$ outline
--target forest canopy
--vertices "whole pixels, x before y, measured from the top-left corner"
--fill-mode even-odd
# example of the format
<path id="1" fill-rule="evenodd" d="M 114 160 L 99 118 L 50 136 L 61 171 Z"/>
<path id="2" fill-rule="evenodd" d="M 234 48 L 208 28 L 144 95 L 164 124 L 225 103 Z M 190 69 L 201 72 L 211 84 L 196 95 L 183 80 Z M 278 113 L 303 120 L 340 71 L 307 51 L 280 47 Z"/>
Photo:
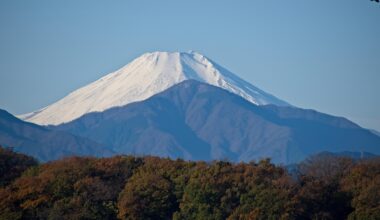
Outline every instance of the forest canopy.
<path id="1" fill-rule="evenodd" d="M 1 176 L 0 199 L 0 219 L 231 219 L 380 219 L 380 158 L 355 161 L 349 158 L 324 155 L 312 157 L 292 169 L 272 164 L 269 159 L 248 163 L 231 163 L 227 161 L 201 162 L 193 162 L 152 157 L 117 156 L 110 158 L 72 157 L 42 164 L 38 164 L 33 158 L 15 153 L 8 149 L 0 149 Z"/>

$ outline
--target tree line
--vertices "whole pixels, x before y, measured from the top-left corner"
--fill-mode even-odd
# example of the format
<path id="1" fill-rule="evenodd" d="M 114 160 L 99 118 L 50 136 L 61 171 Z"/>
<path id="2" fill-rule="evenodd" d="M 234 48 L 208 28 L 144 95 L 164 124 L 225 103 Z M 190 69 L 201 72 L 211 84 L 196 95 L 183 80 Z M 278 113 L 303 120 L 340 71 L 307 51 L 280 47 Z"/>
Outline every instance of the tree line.
<path id="1" fill-rule="evenodd" d="M 271 163 L 269 159 L 244 163 L 232 163 L 227 161 L 197 162 L 151 157 L 117 156 L 109 158 L 71 157 L 40 164 L 35 159 L 0 147 L 0 219 L 209 219 L 227 219 L 231 220 L 256 219 L 380 219 L 380 158 L 355 161 L 349 158 L 326 155 L 312 157 L 296 166 L 292 171 L 284 167 Z"/>

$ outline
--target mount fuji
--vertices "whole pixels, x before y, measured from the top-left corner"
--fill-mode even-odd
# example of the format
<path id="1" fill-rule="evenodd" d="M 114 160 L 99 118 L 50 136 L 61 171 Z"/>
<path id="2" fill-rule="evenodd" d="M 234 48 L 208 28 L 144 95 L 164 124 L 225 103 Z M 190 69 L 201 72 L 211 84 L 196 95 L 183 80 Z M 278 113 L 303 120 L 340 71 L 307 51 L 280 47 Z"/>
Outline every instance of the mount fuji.
<path id="1" fill-rule="evenodd" d="M 20 133 L 24 130 L 24 124 L 15 132 L 11 133 L 13 138 L 10 142 L 8 132 L 13 126 L 12 120 L 3 121 L 4 126 L 0 128 L 0 145 L 11 146 L 23 146 L 16 149 L 46 160 L 54 159 L 61 155 L 87 155 L 106 156 L 109 152 L 118 154 L 151 155 L 165 157 L 207 161 L 224 158 L 233 161 L 250 161 L 265 157 L 271 158 L 273 162 L 287 164 L 296 163 L 311 155 L 326 152 L 339 153 L 343 152 L 380 154 L 380 137 L 371 132 L 344 118 L 325 114 L 312 110 L 298 108 L 267 93 L 245 81 L 210 59 L 196 52 L 181 53 L 177 52 L 154 52 L 144 54 L 119 70 L 109 74 L 92 83 L 77 90 L 55 103 L 37 111 L 19 117 L 29 122 L 45 126 L 34 126 L 45 130 L 54 137 L 54 147 L 49 146 L 50 141 L 35 145 L 24 140 L 44 140 L 42 133 L 32 132 Z M 83 143 L 83 147 L 74 148 L 77 144 Z M 74 143 L 66 152 L 68 143 Z M 56 150 L 62 149 L 60 154 L 55 154 Z M 93 151 L 89 146 L 94 145 Z"/>
<path id="2" fill-rule="evenodd" d="M 17 116 L 21 119 L 41 125 L 56 125 L 69 122 L 91 112 L 101 112 L 110 108 L 123 106 L 133 102 L 142 101 L 171 87 L 183 81 L 191 79 L 218 87 L 226 90 L 239 96 L 256 105 L 261 105 L 272 104 L 278 106 L 291 106 L 286 102 L 281 100 L 265 92 L 240 78 L 236 75 L 200 53 L 192 52 L 154 52 L 144 54 L 122 68 L 103 77 L 71 93 L 62 99 L 46 107 L 31 113 Z"/>

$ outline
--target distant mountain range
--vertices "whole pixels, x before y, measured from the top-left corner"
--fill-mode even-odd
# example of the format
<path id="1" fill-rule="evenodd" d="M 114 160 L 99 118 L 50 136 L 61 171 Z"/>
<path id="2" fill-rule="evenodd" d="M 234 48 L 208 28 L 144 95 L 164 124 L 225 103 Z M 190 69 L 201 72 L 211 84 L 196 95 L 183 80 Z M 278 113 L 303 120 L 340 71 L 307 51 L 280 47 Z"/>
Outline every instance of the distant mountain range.
<path id="1" fill-rule="evenodd" d="M 370 159 L 374 158 L 379 157 L 379 155 L 373 154 L 366 152 L 356 152 L 344 151 L 342 152 L 335 153 L 327 152 L 322 152 L 316 155 L 317 156 L 329 156 L 342 157 L 346 157 L 351 158 L 355 160 L 366 159 Z"/>
<path id="2" fill-rule="evenodd" d="M 34 157 L 41 161 L 45 161 L 57 159 L 67 156 L 77 155 L 106 156 L 110 156 L 114 153 L 104 145 L 95 142 L 86 138 L 80 137 L 60 131 L 54 131 L 41 126 L 22 121 L 3 110 L 0 110 L 0 145 L 4 147 L 12 147 L 16 151 L 25 153 Z"/>
<path id="3" fill-rule="evenodd" d="M 373 132 L 363 128 L 346 119 L 295 107 L 252 85 L 205 56 L 195 52 L 184 53 L 152 52 L 141 56 L 119 70 L 109 74 L 96 81 L 73 92 L 56 103 L 31 113 L 19 116 L 23 120 L 40 124 L 36 125 L 22 121 L 2 111 L 0 133 L 0 145 L 15 147 L 16 150 L 29 154 L 43 160 L 48 160 L 70 155 L 82 155 L 105 156 L 114 154 L 155 155 L 165 157 L 201 160 L 227 159 L 233 161 L 247 161 L 269 157 L 276 163 L 290 164 L 298 162 L 311 155 L 326 151 L 334 153 L 345 152 L 380 154 L 380 137 Z"/>

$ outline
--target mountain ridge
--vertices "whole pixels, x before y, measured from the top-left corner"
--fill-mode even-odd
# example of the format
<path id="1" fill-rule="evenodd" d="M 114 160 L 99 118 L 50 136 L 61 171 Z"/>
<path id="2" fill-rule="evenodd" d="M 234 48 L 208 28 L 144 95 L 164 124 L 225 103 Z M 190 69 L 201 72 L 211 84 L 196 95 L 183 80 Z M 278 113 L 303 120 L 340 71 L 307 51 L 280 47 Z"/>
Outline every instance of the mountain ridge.
<path id="1" fill-rule="evenodd" d="M 193 80 L 186 80 L 146 100 L 129 104 L 125 106 L 112 108 L 103 112 L 89 113 L 71 122 L 52 128 L 62 130 L 107 144 L 112 145 L 115 152 L 126 154 L 149 155 L 196 160 L 228 159 L 234 161 L 248 161 L 265 157 L 270 157 L 274 162 L 287 164 L 301 161 L 308 156 L 324 151 L 340 152 L 344 151 L 380 153 L 380 138 L 366 130 L 344 118 L 332 116 L 315 111 L 286 106 L 282 107 L 271 105 L 261 106 L 255 105 L 232 93 L 214 86 Z"/>
<path id="2" fill-rule="evenodd" d="M 110 73 L 95 81 L 72 92 L 68 95 L 56 102 L 46 107 L 31 113 L 18 116 L 22 119 L 42 125 L 58 125 L 58 124 L 71 121 L 87 113 L 94 112 L 99 112 L 113 107 L 122 106 L 137 101 L 142 101 L 179 83 L 185 80 L 193 79 L 223 88 L 240 96 L 257 105 L 272 104 L 284 106 L 288 106 L 289 104 L 254 86 L 205 56 L 195 52 L 188 53 L 184 52 L 154 52 L 150 53 L 145 53 L 117 71 Z"/>
<path id="3" fill-rule="evenodd" d="M 62 157 L 76 155 L 99 156 L 109 156 L 113 155 L 113 152 L 103 145 L 89 139 L 77 136 L 61 131 L 50 130 L 49 128 L 37 125 L 29 122 L 25 122 L 17 118 L 4 110 L 0 109 L 0 145 L 13 148 L 18 152 L 25 153 L 34 157 L 42 161 L 47 161 L 61 158 Z"/>

